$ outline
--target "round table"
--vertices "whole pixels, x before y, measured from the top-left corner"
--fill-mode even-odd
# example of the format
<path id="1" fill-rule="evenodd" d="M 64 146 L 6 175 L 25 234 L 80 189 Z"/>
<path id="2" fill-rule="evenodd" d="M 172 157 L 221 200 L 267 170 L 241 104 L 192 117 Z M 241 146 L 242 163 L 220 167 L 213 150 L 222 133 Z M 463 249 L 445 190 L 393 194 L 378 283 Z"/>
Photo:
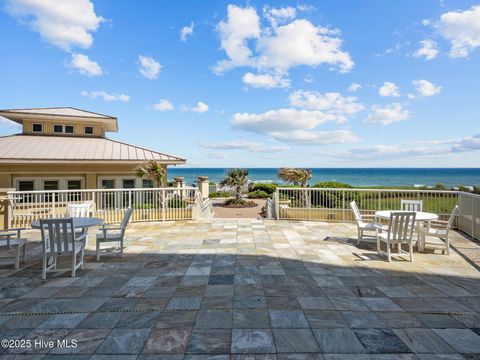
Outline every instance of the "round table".
<path id="1" fill-rule="evenodd" d="M 104 221 L 103 219 L 94 217 L 76 217 L 78 218 L 73 218 L 73 224 L 75 229 L 87 228 L 92 227 L 99 226 L 103 225 Z M 31 227 L 34 229 L 40 229 L 40 221 L 35 221 L 31 223 Z"/>
<path id="2" fill-rule="evenodd" d="M 426 222 L 438 220 L 438 215 L 431 213 L 426 212 L 416 211 L 415 224 L 416 222 L 417 244 L 419 251 L 423 251 L 424 247 L 423 241 L 420 230 L 423 223 Z M 384 210 L 382 211 L 376 211 L 375 216 L 382 219 L 390 219 L 391 212 L 403 212 L 399 210 Z"/>

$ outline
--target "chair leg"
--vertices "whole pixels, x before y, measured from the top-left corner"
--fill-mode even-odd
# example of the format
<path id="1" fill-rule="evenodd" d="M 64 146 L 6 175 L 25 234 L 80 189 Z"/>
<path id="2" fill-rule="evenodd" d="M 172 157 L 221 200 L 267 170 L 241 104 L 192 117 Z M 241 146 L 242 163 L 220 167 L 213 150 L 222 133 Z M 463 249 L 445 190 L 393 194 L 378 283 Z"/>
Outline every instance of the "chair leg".
<path id="1" fill-rule="evenodd" d="M 401 249 L 402 251 L 401 243 L 398 243 L 397 246 L 398 255 L 401 255 Z"/>
<path id="2" fill-rule="evenodd" d="M 43 259 L 42 270 L 42 279 L 45 280 L 46 280 L 46 276 L 47 262 L 48 261 L 46 257 L 44 255 Z"/>
<path id="3" fill-rule="evenodd" d="M 81 266 L 80 268 L 83 269 L 84 267 L 84 249 L 82 249 L 81 252 L 80 256 Z"/>
<path id="4" fill-rule="evenodd" d="M 124 257 L 124 253 L 123 238 L 120 242 L 121 250 L 121 257 Z"/>
<path id="5" fill-rule="evenodd" d="M 15 265 L 15 269 L 19 269 L 20 255 L 20 246 L 16 246 L 16 252 Z"/>
<path id="6" fill-rule="evenodd" d="M 448 254 L 449 256 L 450 252 L 449 237 L 447 236 L 445 240 L 446 252 L 445 250 L 446 254 L 447 256 Z"/>
<path id="7" fill-rule="evenodd" d="M 99 261 L 100 259 L 100 243 L 97 239 L 96 246 L 96 260 Z"/>
<path id="8" fill-rule="evenodd" d="M 25 240 L 25 244 L 23 246 L 23 262 L 25 263 L 27 260 L 27 244 Z"/>
<path id="9" fill-rule="evenodd" d="M 71 277 L 74 278 L 76 274 L 76 254 L 73 254 L 72 258 Z"/>
<path id="10" fill-rule="evenodd" d="M 413 259 L 413 243 L 411 240 L 409 243 L 409 248 L 410 262 L 411 262 L 415 261 Z"/>
<path id="11" fill-rule="evenodd" d="M 358 228 L 357 241 L 357 245 L 360 244 L 361 239 L 362 241 L 363 234 L 361 230 L 359 229 Z"/>
<path id="12" fill-rule="evenodd" d="M 377 254 L 380 255 L 381 251 L 381 245 L 379 237 L 377 235 Z"/>
<path id="13" fill-rule="evenodd" d="M 391 243 L 387 242 L 387 254 L 388 262 L 391 262 L 391 253 L 390 244 Z"/>

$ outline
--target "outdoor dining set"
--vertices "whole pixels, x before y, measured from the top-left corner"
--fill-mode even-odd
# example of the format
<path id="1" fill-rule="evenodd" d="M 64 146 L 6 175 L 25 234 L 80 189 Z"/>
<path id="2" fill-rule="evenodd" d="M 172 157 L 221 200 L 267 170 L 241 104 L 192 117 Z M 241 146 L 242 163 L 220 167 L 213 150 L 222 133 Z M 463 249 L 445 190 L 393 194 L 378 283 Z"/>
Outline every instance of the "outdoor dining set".
<path id="1" fill-rule="evenodd" d="M 103 219 L 90 216 L 92 206 L 91 202 L 77 204 L 67 204 L 65 217 L 41 219 L 31 223 L 31 229 L 40 229 L 42 245 L 42 278 L 46 280 L 47 272 L 57 271 L 57 259 L 61 257 L 71 257 L 71 276 L 75 278 L 76 270 L 83 267 L 85 248 L 88 242 L 88 230 L 93 227 L 99 227 L 96 237 L 96 259 L 100 261 L 101 243 L 119 243 L 121 257 L 123 255 L 125 231 L 132 213 L 131 208 L 127 208 L 122 221 L 120 225 L 106 225 Z M 27 239 L 21 236 L 21 232 L 26 228 L 13 228 L 0 231 L 0 247 L 12 248 L 16 249 L 15 270 L 20 267 L 20 251 L 22 250 L 23 262 L 26 262 L 26 255 Z"/>
<path id="2" fill-rule="evenodd" d="M 426 212 L 423 211 L 423 202 L 420 200 L 407 200 L 401 199 L 401 210 L 381 210 L 369 215 L 362 215 L 355 201 L 350 202 L 350 206 L 353 212 L 358 231 L 357 244 L 363 241 L 376 241 L 377 245 L 377 251 L 379 255 L 386 255 L 389 262 L 391 262 L 392 256 L 392 246 L 397 246 L 397 255 L 408 254 L 411 262 L 413 262 L 413 247 L 416 241 L 418 251 L 424 251 L 426 246 L 426 239 L 429 237 L 440 239 L 440 244 L 443 253 L 448 255 L 450 251 L 449 234 L 459 210 L 458 205 L 455 206 L 448 220 L 449 221 L 440 220 L 437 214 Z M 386 246 L 386 251 L 380 250 L 383 242 Z M 408 246 L 408 252 L 401 248 L 404 244 Z M 438 247 L 439 243 L 435 243 L 431 245 Z"/>

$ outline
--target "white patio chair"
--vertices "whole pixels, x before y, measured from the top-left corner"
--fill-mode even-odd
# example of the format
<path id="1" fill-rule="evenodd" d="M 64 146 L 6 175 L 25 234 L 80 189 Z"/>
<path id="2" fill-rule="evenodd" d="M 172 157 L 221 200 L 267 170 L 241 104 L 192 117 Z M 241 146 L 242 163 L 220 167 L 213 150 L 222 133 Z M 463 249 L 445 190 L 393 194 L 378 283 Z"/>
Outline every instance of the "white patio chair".
<path id="1" fill-rule="evenodd" d="M 389 262 L 391 262 L 391 245 L 397 244 L 399 255 L 408 253 L 402 249 L 401 244 L 408 244 L 409 249 L 410 261 L 413 262 L 413 233 L 415 222 L 416 212 L 407 212 L 403 211 L 401 212 L 391 212 L 387 231 L 377 233 L 377 251 L 379 255 L 386 253 L 381 250 L 381 244 L 382 242 L 386 243 L 387 250 L 386 254 Z"/>
<path id="2" fill-rule="evenodd" d="M 407 200 L 401 199 L 401 210 L 404 211 L 413 211 L 413 212 L 417 211 L 421 212 L 423 208 L 423 201 L 421 200 Z"/>
<path id="3" fill-rule="evenodd" d="M 116 242 L 120 242 L 120 251 L 122 258 L 124 254 L 124 245 L 123 247 L 125 231 L 131 216 L 132 210 L 129 206 L 126 211 L 121 223 L 120 226 L 115 226 L 103 225 L 100 230 L 100 231 L 96 236 L 96 257 L 98 262 L 100 259 L 100 247 L 101 243 Z"/>
<path id="4" fill-rule="evenodd" d="M 93 204 L 90 200 L 86 202 L 77 204 L 78 203 L 71 203 L 67 204 L 67 208 L 66 215 L 67 218 L 70 217 L 74 218 L 79 217 L 90 217 L 90 211 Z M 76 229 L 76 235 L 78 236 L 84 233 L 86 233 L 85 240 L 86 244 L 88 244 L 88 228 L 84 228 L 80 229 Z"/>
<path id="5" fill-rule="evenodd" d="M 366 239 L 371 240 L 376 240 L 376 232 L 380 228 L 381 230 L 381 224 L 377 223 L 373 221 L 374 219 L 375 215 L 364 215 L 362 216 L 355 201 L 350 202 L 350 206 L 354 215 L 355 220 L 357 227 L 358 234 L 357 237 L 357 244 Z M 375 234 L 369 235 L 365 235 L 364 232 L 374 232 Z M 370 218 L 372 221 L 364 221 L 364 218 Z"/>
<path id="6" fill-rule="evenodd" d="M 43 262 L 42 271 L 42 279 L 46 279 L 47 272 L 52 271 L 57 271 L 57 258 L 64 256 L 71 256 L 71 276 L 75 277 L 76 271 L 79 267 L 83 269 L 83 264 L 86 233 L 78 234 L 74 230 L 73 218 L 59 218 L 57 219 L 40 219 L 40 226 L 42 241 Z M 80 254 L 80 260 L 77 264 L 77 255 Z"/>
<path id="7" fill-rule="evenodd" d="M 27 239 L 21 237 L 21 231 L 26 229 L 24 228 L 12 228 L 0 230 L 0 248 L 5 248 L 8 250 L 14 247 L 16 251 L 15 264 L 15 269 L 19 269 L 20 257 L 20 248 L 23 248 L 23 262 L 26 262 L 26 245 Z"/>
<path id="8" fill-rule="evenodd" d="M 427 223 L 421 230 L 421 234 L 423 246 L 424 248 L 426 240 L 426 237 L 430 237 L 439 238 L 445 244 L 445 248 L 442 252 L 448 255 L 450 254 L 449 233 L 453 225 L 453 223 L 459 211 L 458 205 L 456 205 L 451 214 L 448 221 L 437 220 Z"/>

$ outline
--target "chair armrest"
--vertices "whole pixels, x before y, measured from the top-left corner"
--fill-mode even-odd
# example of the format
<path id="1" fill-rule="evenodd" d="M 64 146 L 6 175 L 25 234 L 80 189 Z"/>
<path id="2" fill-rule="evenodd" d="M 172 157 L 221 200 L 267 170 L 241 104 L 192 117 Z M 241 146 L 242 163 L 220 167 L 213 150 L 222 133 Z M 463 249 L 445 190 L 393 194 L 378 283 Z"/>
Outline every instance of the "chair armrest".
<path id="1" fill-rule="evenodd" d="M 21 231 L 26 230 L 26 228 L 7 228 L 9 229 L 4 229 L 0 230 L 0 235 L 5 235 L 3 236 L 10 235 L 11 235 L 12 232 L 16 232 L 18 238 L 21 237 Z"/>
<path id="2" fill-rule="evenodd" d="M 120 227 L 104 226 L 99 230 L 103 231 L 107 232 L 105 231 L 118 230 L 122 230 L 122 228 Z"/>
<path id="3" fill-rule="evenodd" d="M 362 218 L 374 218 L 377 216 L 374 214 L 362 214 Z"/>
<path id="4" fill-rule="evenodd" d="M 84 233 L 79 234 L 81 235 L 75 236 L 75 241 L 81 241 L 85 239 L 86 239 L 87 235 L 87 232 L 82 232 Z"/>

